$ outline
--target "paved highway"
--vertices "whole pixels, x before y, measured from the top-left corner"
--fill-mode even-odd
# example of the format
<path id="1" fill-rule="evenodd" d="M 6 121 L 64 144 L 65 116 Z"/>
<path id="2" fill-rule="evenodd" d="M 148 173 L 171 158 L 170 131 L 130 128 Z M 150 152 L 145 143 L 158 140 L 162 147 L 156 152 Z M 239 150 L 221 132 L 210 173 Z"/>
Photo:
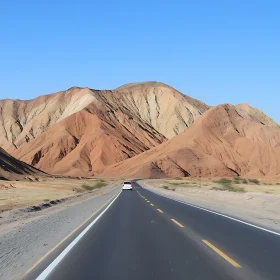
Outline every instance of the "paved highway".
<path id="1" fill-rule="evenodd" d="M 136 182 L 134 191 L 123 191 L 101 216 L 81 236 L 75 237 L 71 244 L 65 247 L 64 253 L 57 253 L 55 261 L 44 262 L 35 271 L 28 275 L 26 279 L 65 279 L 69 280 L 74 279 L 132 279 L 136 280 L 151 279 L 205 279 L 209 280 L 228 279 L 280 279 L 280 236 L 197 208 L 160 196 L 140 187 Z"/>

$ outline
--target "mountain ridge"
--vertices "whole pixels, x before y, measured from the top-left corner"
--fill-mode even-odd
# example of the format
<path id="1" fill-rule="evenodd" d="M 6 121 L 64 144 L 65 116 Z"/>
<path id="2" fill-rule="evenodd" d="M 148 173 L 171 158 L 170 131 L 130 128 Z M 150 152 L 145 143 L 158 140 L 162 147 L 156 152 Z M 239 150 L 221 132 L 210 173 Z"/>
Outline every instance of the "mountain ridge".
<path id="1" fill-rule="evenodd" d="M 223 104 L 211 108 L 199 118 L 184 132 L 148 151 L 133 158 L 109 167 L 104 171 L 103 176 L 113 176 L 117 173 L 124 177 L 128 174 L 133 177 L 183 177 L 184 173 L 196 177 L 221 177 L 244 176 L 280 176 L 280 129 L 265 126 L 257 121 L 246 119 L 239 115 L 237 110 L 233 105 L 227 104 Z"/>
<path id="2" fill-rule="evenodd" d="M 134 156 L 167 140 L 167 136 L 171 137 L 181 132 L 206 110 L 208 109 L 207 105 L 194 99 L 185 96 L 174 89 L 162 83 L 141 84 L 141 85 L 130 84 L 129 88 L 134 87 L 132 91 L 127 89 L 127 84 L 117 90 L 95 90 L 87 88 L 72 87 L 68 90 L 46 95 L 27 101 L 0 101 L 0 117 L 2 121 L 0 128 L 0 145 L 6 149 L 13 156 L 47 172 L 58 174 L 72 173 L 76 175 L 80 172 L 85 175 L 95 174 L 107 166 Z M 75 136 L 76 140 L 70 132 L 74 127 L 80 127 L 83 133 Z M 83 120 L 86 114 L 90 120 L 88 125 L 93 129 L 92 133 Z M 61 166 L 58 162 L 65 162 L 62 158 L 66 158 L 73 164 Z M 98 135 L 102 135 L 108 145 L 104 146 Z M 110 146 L 114 147 L 111 151 L 111 157 L 105 150 Z M 98 160 L 92 152 L 99 154 Z M 170 99 L 166 107 L 166 98 Z M 93 142 L 99 143 L 99 149 Z M 200 107 L 198 110 L 195 106 L 197 103 Z M 79 149 L 84 151 L 81 156 Z M 82 150 L 81 145 L 86 145 Z M 154 124 L 154 119 L 158 121 Z"/>
<path id="3" fill-rule="evenodd" d="M 231 157 L 237 157 L 230 140 L 226 136 L 227 132 L 235 137 L 236 129 L 245 133 L 242 137 L 251 143 L 258 139 L 260 145 L 267 145 L 268 150 L 276 147 L 269 147 L 274 143 L 278 143 L 278 133 L 279 125 L 261 111 L 246 104 L 239 104 L 235 106 L 227 104 L 211 107 L 200 101 L 190 97 L 163 83 L 152 81 L 126 84 L 112 90 L 97 90 L 89 88 L 72 87 L 67 90 L 41 96 L 28 101 L 8 100 L 0 100 L 0 146 L 14 157 L 48 173 L 77 176 L 108 175 L 109 170 L 113 173 L 118 170 L 117 166 L 126 166 L 118 173 L 122 174 L 125 169 L 133 171 L 137 176 L 142 174 L 158 174 L 155 176 L 201 176 L 194 170 L 198 170 L 206 176 L 228 176 L 233 174 L 237 175 L 239 168 L 244 170 L 242 160 L 238 160 L 238 168 L 233 163 Z M 150 158 L 150 152 L 157 154 L 157 160 L 144 161 L 139 171 L 137 167 L 127 166 L 125 162 L 132 162 L 145 154 Z M 270 135 L 270 129 L 276 129 L 275 135 L 265 142 L 266 135 Z M 215 172 L 205 163 L 206 159 L 217 167 Z M 207 130 L 203 129 L 202 121 L 214 125 Z M 222 150 L 228 155 L 227 161 L 228 167 L 220 160 L 224 158 Z M 247 124 L 242 127 L 237 128 L 231 121 Z M 165 147 L 171 143 L 175 151 L 170 151 Z M 222 127 L 216 136 L 212 134 L 218 127 Z M 213 140 L 206 145 L 205 141 L 209 136 Z M 196 167 L 189 167 L 188 162 L 194 162 Z M 212 113 L 218 110 L 223 118 Z M 187 155 L 183 160 L 180 153 Z M 217 122 L 213 124 L 213 115 Z M 200 165 L 205 165 L 204 171 Z M 215 154 L 215 149 L 220 155 Z M 263 130 L 263 134 L 258 133 Z M 163 150 L 158 152 L 158 148 Z M 200 160 L 196 161 L 197 156 Z"/>

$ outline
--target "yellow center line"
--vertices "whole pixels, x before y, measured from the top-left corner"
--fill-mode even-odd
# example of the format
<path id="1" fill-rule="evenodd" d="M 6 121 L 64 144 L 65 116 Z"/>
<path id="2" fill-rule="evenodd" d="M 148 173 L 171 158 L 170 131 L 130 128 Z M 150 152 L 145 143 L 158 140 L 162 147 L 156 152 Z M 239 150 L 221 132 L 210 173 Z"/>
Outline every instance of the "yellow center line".
<path id="1" fill-rule="evenodd" d="M 155 205 L 151 203 L 150 205 L 153 206 Z"/>
<path id="2" fill-rule="evenodd" d="M 175 224 L 182 228 L 185 227 L 183 225 L 174 219 L 171 219 Z"/>
<path id="3" fill-rule="evenodd" d="M 224 253 L 209 242 L 206 240 L 202 240 L 203 242 L 218 254 L 232 265 L 237 268 L 241 268 L 241 266 L 236 262 Z"/>
<path id="4" fill-rule="evenodd" d="M 161 212 L 159 213 L 164 213 L 161 209 L 157 209 L 157 211 Z"/>

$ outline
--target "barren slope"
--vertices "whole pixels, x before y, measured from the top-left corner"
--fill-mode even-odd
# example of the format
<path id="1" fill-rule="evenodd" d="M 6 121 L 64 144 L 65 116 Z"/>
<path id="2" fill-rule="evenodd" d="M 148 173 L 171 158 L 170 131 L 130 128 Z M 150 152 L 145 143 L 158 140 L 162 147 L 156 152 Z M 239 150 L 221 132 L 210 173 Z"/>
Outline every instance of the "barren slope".
<path id="1" fill-rule="evenodd" d="M 179 177 L 191 175 L 192 176 L 231 176 L 235 175 L 250 176 L 280 176 L 280 130 L 263 125 L 258 121 L 252 120 L 242 117 L 234 106 L 230 105 L 221 105 L 210 109 L 196 120 L 194 124 L 183 133 L 160 145 L 144 153 L 133 158 L 117 164 L 106 169 L 103 175 L 130 177 Z"/>
<path id="2" fill-rule="evenodd" d="M 6 151 L 1 148 L 0 149 L 0 180 L 17 180 L 24 179 L 25 176 L 30 175 L 38 175 L 38 176 L 42 175 L 46 175 L 46 174 L 23 162 L 17 160 L 6 152 Z"/>
<path id="3" fill-rule="evenodd" d="M 182 131 L 208 108 L 204 103 L 185 96 L 168 86 L 160 83 L 150 82 L 149 83 L 133 84 L 123 86 L 113 91 L 107 90 L 98 91 L 85 88 L 71 88 L 66 91 L 39 97 L 31 101 L 7 100 L 0 101 L 0 144 L 15 157 L 47 172 L 74 175 L 91 175 L 102 171 L 107 166 L 129 158 L 141 153 L 161 143 L 170 137 Z"/>
<path id="4" fill-rule="evenodd" d="M 12 100 L 8 99 L 0 100 L 0 146 L 10 152 L 12 152 L 14 148 L 19 148 L 38 136 L 43 132 L 56 123 L 86 107 L 88 105 L 95 100 L 95 98 L 89 89 L 85 88 L 84 89 L 75 87 L 68 90 L 47 95 L 44 95 L 32 100 L 25 101 L 19 100 Z"/>
<path id="5" fill-rule="evenodd" d="M 188 127 L 203 113 L 209 108 L 207 105 L 200 101 L 184 95 L 173 88 L 164 84 L 156 82 L 146 82 L 144 83 L 134 83 L 125 85 L 116 89 L 113 94 L 105 95 L 106 99 L 110 101 L 111 104 L 126 104 L 131 113 L 138 116 L 153 127 L 167 138 L 169 139 L 182 132 Z"/>
<path id="6" fill-rule="evenodd" d="M 68 117 L 54 125 L 35 139 L 34 139 L 22 147 L 14 151 L 14 155 L 18 158 L 48 172 L 57 174 L 82 175 L 92 175 L 96 172 L 101 172 L 106 165 L 113 164 L 141 153 L 162 142 L 164 137 L 140 121 L 134 120 L 119 112 L 115 113 L 106 108 L 101 104 L 91 104 L 86 108 Z"/>
<path id="7" fill-rule="evenodd" d="M 256 108 L 254 108 L 250 106 L 247 104 L 239 104 L 234 107 L 236 107 L 239 114 L 245 118 L 248 118 L 252 120 L 258 121 L 264 125 L 271 126 L 269 127 L 279 128 L 279 125 L 269 117 L 263 113 L 263 112 Z"/>

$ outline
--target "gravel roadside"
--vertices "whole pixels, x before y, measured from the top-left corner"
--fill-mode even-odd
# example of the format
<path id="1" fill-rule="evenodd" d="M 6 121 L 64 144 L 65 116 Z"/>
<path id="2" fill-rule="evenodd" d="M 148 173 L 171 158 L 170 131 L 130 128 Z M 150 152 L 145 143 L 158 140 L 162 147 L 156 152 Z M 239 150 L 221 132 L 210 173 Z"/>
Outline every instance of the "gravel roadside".
<path id="1" fill-rule="evenodd" d="M 1 223 L 0 242 L 0 279 L 21 279 L 25 272 L 50 250 L 60 242 L 66 236 L 75 229 L 100 208 L 110 199 L 114 197 L 121 189 L 115 184 L 76 198 L 61 204 L 33 213 L 17 212 L 15 211 L 10 220 L 5 216 L 5 212 L 0 214 L 6 218 L 6 223 Z"/>
<path id="2" fill-rule="evenodd" d="M 198 188 L 177 188 L 176 191 L 167 190 L 157 185 L 157 182 L 152 180 L 146 180 L 138 182 L 141 186 L 156 193 L 164 195 L 170 198 L 176 199 L 226 215 L 275 231 L 280 233 L 280 196 L 271 194 L 247 193 L 237 193 L 224 191 L 208 190 L 202 190 Z"/>

